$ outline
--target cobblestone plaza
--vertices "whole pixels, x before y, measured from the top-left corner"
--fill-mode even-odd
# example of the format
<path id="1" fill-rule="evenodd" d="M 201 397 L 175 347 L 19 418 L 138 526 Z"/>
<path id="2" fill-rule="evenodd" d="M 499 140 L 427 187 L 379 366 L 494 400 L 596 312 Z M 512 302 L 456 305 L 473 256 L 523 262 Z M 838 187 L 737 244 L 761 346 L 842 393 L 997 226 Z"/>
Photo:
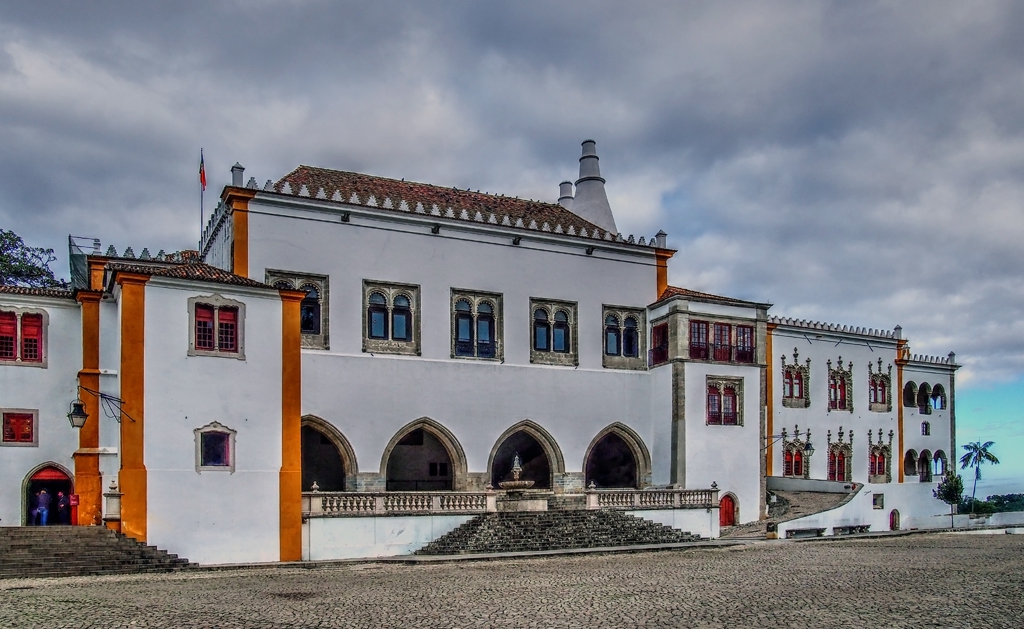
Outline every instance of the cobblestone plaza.
<path id="1" fill-rule="evenodd" d="M 280 567 L 156 575 L 0 580 L 0 627 L 175 627 L 627 627 L 1022 627 L 1024 615 L 1024 535 L 921 534 L 890 537 L 788 543 L 780 542 L 677 551 L 426 564 L 366 563 L 310 567 Z"/>

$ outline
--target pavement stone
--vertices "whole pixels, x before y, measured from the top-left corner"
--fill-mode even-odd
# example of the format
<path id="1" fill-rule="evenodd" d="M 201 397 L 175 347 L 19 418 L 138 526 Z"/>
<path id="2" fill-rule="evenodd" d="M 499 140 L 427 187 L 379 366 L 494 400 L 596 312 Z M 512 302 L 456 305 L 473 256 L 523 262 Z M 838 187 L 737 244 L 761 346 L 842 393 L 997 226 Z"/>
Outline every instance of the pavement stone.
<path id="1" fill-rule="evenodd" d="M 804 542 L 761 542 L 732 546 L 627 554 L 575 555 L 480 562 L 450 562 L 407 565 L 395 563 L 345 563 L 307 567 L 284 565 L 272 568 L 46 579 L 12 579 L 0 581 L 0 627 L 146 628 L 195 627 L 210 629 L 328 627 L 721 627 L 1022 627 L 1024 615 L 1024 535 L 964 535 L 938 533 Z"/>

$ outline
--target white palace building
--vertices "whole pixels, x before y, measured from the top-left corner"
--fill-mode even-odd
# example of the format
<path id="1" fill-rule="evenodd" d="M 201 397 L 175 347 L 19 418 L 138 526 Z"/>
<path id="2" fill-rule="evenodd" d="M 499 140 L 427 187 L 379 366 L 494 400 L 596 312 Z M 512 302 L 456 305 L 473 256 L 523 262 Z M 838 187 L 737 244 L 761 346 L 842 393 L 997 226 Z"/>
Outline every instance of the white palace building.
<path id="1" fill-rule="evenodd" d="M 713 539 L 723 527 L 766 519 L 774 490 L 845 494 L 836 507 L 777 525 L 780 537 L 811 528 L 823 533 L 942 526 L 949 508 L 931 495 L 955 449 L 954 358 L 914 356 L 900 330 L 876 330 L 769 317 L 767 305 L 669 286 L 667 234 L 636 239 L 618 234 L 592 141 L 586 141 L 576 183 L 564 182 L 556 204 L 303 166 L 261 187 L 238 166 L 202 236 L 201 251 L 176 254 L 72 248 L 72 291 L 0 286 L 0 527 L 38 524 L 38 491 L 71 497 L 66 516 L 49 508 L 49 522 L 105 526 L 201 563 L 265 562 L 392 555 L 412 552 L 480 514 L 505 509 L 615 509 Z M 530 487 L 516 499 L 503 489 L 517 456 Z"/>

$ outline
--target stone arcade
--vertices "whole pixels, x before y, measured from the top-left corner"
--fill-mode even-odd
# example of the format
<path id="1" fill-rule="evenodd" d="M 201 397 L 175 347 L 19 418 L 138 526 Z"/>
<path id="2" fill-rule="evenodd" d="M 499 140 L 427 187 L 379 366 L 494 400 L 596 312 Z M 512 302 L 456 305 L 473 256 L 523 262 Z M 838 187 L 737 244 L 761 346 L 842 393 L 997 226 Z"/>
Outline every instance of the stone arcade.
<path id="1" fill-rule="evenodd" d="M 900 329 L 882 331 L 768 317 L 769 305 L 668 286 L 668 235 L 635 238 L 617 233 L 593 141 L 586 141 L 577 182 L 562 182 L 556 204 L 303 166 L 261 187 L 237 165 L 195 253 L 72 249 L 72 291 L 0 287 L 0 406 L 3 414 L 0 525 L 30 525 L 36 522 L 36 493 L 48 484 L 74 495 L 71 518 L 77 525 L 104 525 L 204 564 L 376 556 L 414 552 L 477 516 L 501 510 L 615 510 L 706 537 L 718 537 L 721 527 L 763 519 L 771 489 L 850 493 L 837 508 L 780 526 L 780 531 L 939 526 L 946 506 L 930 497 L 935 477 L 944 473 L 955 446 L 954 361 L 912 355 Z M 81 404 L 80 429 L 65 422 L 75 401 Z"/>

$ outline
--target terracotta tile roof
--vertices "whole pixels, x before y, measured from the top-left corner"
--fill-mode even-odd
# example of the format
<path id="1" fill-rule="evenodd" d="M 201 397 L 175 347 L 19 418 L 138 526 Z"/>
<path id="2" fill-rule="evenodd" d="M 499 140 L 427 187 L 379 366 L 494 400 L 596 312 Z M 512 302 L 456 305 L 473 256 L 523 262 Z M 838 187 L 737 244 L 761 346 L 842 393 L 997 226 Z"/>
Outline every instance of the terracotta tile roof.
<path id="1" fill-rule="evenodd" d="M 675 297 L 680 297 L 693 300 L 748 307 L 766 306 L 770 308 L 771 304 L 754 302 L 700 292 L 680 287 L 668 286 L 659 297 L 656 303 Z"/>
<path id="2" fill-rule="evenodd" d="M 450 218 L 558 233 L 558 225 L 564 235 L 611 240 L 618 235 L 608 233 L 557 204 L 487 194 L 343 171 L 312 167 L 302 165 L 273 184 L 273 190 L 264 190 L 282 194 L 307 196 L 321 200 L 368 205 L 397 212 L 414 212 L 445 217 L 449 207 L 454 214 Z M 623 240 L 620 244 L 638 244 Z M 508 216 L 508 224 L 502 222 Z"/>
<path id="3" fill-rule="evenodd" d="M 57 288 L 36 288 L 4 285 L 0 285 L 0 293 L 33 296 L 39 296 L 60 298 L 73 299 L 74 297 L 72 290 Z"/>
<path id="4" fill-rule="evenodd" d="M 275 289 L 268 285 L 224 270 L 204 263 L 195 262 L 170 266 L 156 265 L 149 266 L 144 264 L 132 263 L 112 262 L 107 265 L 108 269 L 115 273 L 119 271 L 144 274 L 156 277 L 163 277 L 258 288 Z"/>

